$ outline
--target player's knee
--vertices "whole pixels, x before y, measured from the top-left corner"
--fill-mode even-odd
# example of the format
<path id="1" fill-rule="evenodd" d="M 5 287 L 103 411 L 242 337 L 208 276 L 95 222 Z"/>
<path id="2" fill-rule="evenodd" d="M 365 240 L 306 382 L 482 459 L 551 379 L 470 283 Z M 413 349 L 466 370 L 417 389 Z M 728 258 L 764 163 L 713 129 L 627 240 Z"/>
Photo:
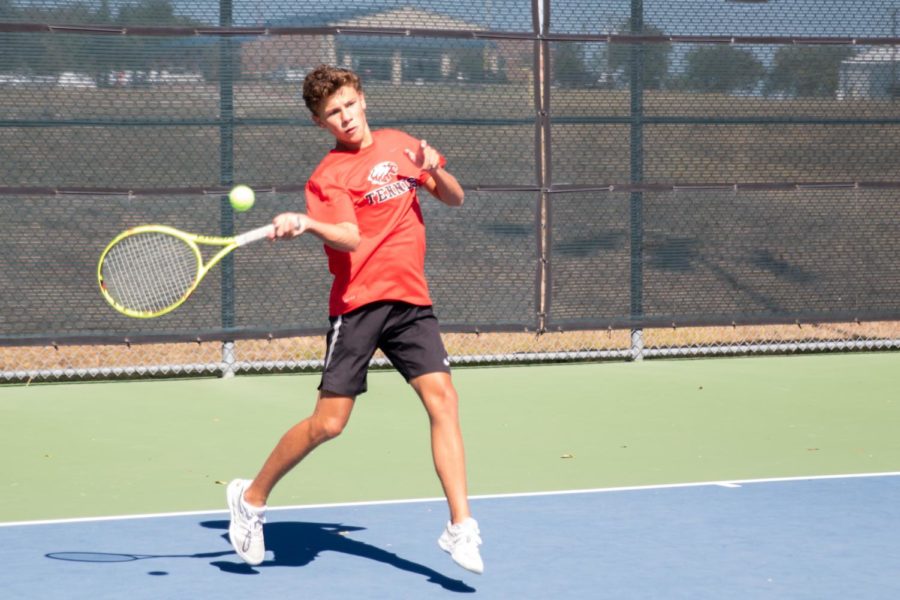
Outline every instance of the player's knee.
<path id="1" fill-rule="evenodd" d="M 456 418 L 458 410 L 458 397 L 455 389 L 451 386 L 446 386 L 435 390 L 428 394 L 425 403 L 432 418 Z"/>
<path id="2" fill-rule="evenodd" d="M 326 441 L 338 437 L 343 431 L 346 424 L 346 419 L 331 416 L 327 417 L 321 417 L 316 420 L 316 437 L 321 441 Z"/>

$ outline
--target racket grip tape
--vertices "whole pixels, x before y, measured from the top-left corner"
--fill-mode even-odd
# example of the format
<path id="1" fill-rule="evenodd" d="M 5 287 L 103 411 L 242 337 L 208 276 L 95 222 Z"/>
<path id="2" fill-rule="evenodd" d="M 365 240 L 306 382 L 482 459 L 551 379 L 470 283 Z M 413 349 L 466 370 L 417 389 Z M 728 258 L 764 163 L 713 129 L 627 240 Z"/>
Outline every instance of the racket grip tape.
<path id="1" fill-rule="evenodd" d="M 235 241 L 238 246 L 242 246 L 246 244 L 264 239 L 274 232 L 274 225 L 270 224 L 246 232 L 235 237 Z"/>

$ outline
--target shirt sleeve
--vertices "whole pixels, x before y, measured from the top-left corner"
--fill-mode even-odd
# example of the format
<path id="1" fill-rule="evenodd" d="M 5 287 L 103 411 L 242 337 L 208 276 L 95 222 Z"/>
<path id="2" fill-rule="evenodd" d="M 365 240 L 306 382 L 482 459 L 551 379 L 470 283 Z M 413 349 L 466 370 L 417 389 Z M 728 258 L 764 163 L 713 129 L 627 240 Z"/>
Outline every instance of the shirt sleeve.
<path id="1" fill-rule="evenodd" d="M 345 222 L 357 223 L 353 202 L 347 191 L 336 186 L 324 184 L 311 179 L 306 183 L 305 194 L 307 213 L 310 217 L 318 221 L 331 224 L 337 224 Z"/>

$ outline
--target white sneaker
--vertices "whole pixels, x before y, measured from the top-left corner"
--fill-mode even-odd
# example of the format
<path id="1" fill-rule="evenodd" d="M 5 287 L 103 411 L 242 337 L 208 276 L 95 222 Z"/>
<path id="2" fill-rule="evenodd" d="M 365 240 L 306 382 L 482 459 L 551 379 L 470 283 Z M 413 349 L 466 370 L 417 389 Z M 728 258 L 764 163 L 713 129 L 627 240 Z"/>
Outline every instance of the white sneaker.
<path id="1" fill-rule="evenodd" d="M 478 574 L 482 574 L 484 569 L 483 561 L 480 554 L 479 547 L 482 543 L 477 521 L 471 517 L 458 524 L 448 524 L 438 541 L 440 548 L 449 553 L 454 561 L 463 568 Z"/>
<path id="2" fill-rule="evenodd" d="M 247 504 L 243 498 L 244 492 L 250 484 L 250 480 L 235 479 L 230 482 L 226 491 L 227 502 L 230 510 L 229 538 L 234 549 L 245 562 L 251 565 L 257 565 L 263 562 L 265 553 L 263 526 L 265 519 L 265 506 L 258 509 Z"/>

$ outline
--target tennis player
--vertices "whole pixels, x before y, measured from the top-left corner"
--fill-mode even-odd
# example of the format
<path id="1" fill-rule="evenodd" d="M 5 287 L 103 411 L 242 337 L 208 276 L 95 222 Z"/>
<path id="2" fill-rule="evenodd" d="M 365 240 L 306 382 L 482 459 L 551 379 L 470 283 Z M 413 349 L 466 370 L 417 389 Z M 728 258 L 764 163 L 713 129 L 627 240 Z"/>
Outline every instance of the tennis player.
<path id="1" fill-rule="evenodd" d="M 231 515 L 230 540 L 239 556 L 249 564 L 261 564 L 265 553 L 263 526 L 267 499 L 277 482 L 319 445 L 339 435 L 347 424 L 357 396 L 367 391 L 367 367 L 376 349 L 381 349 L 418 395 L 430 419 L 433 461 L 449 506 L 449 520 L 437 543 L 462 567 L 476 573 L 483 573 L 478 523 L 471 517 L 467 494 L 464 448 L 458 413 L 458 401 L 424 273 L 425 228 L 417 193 L 421 187 L 446 205 L 460 206 L 465 194 L 455 177 L 444 169 L 446 159 L 426 142 L 393 129 L 370 130 L 366 115 L 366 101 L 359 78 L 353 71 L 322 65 L 306 75 L 302 95 L 315 123 L 335 137 L 335 146 L 315 169 L 306 186 L 306 213 L 284 213 L 274 217 L 274 239 L 290 239 L 309 232 L 323 241 L 334 283 L 329 297 L 330 329 L 316 406 L 311 415 L 285 432 L 253 480 L 234 479 L 226 490 Z"/>

